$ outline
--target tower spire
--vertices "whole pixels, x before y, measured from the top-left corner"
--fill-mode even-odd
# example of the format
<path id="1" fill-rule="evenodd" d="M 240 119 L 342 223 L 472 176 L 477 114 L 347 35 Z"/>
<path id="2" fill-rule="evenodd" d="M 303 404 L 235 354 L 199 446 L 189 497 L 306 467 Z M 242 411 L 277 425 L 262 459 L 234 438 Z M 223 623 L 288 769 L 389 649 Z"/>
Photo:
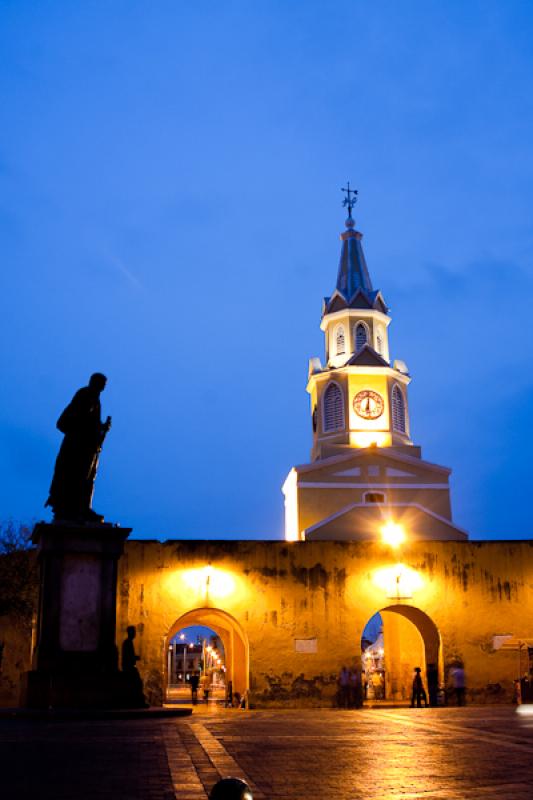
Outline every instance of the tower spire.
<path id="1" fill-rule="evenodd" d="M 349 180 L 346 187 L 342 187 L 341 191 L 345 193 L 342 206 L 348 209 L 348 216 L 345 222 L 346 230 L 341 234 L 342 248 L 336 287 L 348 302 L 359 288 L 371 296 L 373 289 L 361 244 L 362 234 L 355 230 L 355 222 L 352 216 L 352 210 L 357 201 L 358 191 L 351 188 Z"/>

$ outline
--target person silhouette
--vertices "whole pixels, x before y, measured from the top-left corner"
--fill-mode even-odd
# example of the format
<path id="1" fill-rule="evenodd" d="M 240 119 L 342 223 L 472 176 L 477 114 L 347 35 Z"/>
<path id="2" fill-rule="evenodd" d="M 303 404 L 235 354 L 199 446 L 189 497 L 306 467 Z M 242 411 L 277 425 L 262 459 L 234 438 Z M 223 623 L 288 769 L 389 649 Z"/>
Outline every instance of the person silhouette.
<path id="1" fill-rule="evenodd" d="M 421 674 L 421 668 L 417 666 L 414 670 L 414 674 L 412 692 L 411 707 L 414 707 L 416 701 L 417 708 L 421 708 L 421 700 L 423 699 L 425 705 L 427 708 L 427 696 L 423 684 Z"/>

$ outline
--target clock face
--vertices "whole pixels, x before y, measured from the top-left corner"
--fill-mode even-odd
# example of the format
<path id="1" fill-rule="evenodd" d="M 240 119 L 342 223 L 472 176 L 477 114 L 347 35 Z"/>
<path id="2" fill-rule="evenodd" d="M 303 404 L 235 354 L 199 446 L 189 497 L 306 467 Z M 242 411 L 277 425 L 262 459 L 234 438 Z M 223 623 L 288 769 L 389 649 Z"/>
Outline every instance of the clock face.
<path id="1" fill-rule="evenodd" d="M 365 419 L 376 419 L 380 417 L 383 412 L 384 406 L 383 399 L 379 393 L 371 390 L 362 390 L 353 398 L 353 407 L 356 414 Z"/>

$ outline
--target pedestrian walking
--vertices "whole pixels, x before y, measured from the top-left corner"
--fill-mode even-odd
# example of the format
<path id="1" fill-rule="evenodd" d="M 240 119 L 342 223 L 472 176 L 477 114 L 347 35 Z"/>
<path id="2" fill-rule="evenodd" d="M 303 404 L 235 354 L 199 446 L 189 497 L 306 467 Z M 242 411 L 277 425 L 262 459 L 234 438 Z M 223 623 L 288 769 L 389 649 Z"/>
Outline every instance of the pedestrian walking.
<path id="1" fill-rule="evenodd" d="M 361 708 L 362 704 L 361 685 L 360 677 L 357 670 L 354 666 L 349 673 L 349 704 L 351 708 Z"/>
<path id="2" fill-rule="evenodd" d="M 231 680 L 229 680 L 227 685 L 226 696 L 226 707 L 232 708 L 233 704 L 233 684 Z"/>
<path id="3" fill-rule="evenodd" d="M 350 675 L 346 666 L 343 666 L 339 674 L 338 682 L 339 694 L 339 706 L 342 708 L 349 709 L 350 693 Z"/>
<path id="4" fill-rule="evenodd" d="M 465 672 L 463 666 L 459 663 L 450 670 L 453 687 L 456 695 L 456 701 L 458 706 L 465 706 L 465 688 L 466 684 L 465 679 Z"/>
<path id="5" fill-rule="evenodd" d="M 415 707 L 415 699 L 417 708 L 421 708 L 421 701 L 423 700 L 426 707 L 428 706 L 426 692 L 424 688 L 421 673 L 421 668 L 417 666 L 414 670 L 414 675 L 412 689 L 411 707 Z"/>
<path id="6" fill-rule="evenodd" d="M 200 676 L 196 671 L 190 675 L 189 682 L 191 689 L 191 700 L 193 705 L 197 705 L 198 695 L 198 688 L 200 680 Z"/>
<path id="7" fill-rule="evenodd" d="M 203 698 L 205 703 L 208 704 L 209 699 L 210 685 L 210 677 L 208 674 L 204 674 L 201 680 L 201 684 L 203 691 Z"/>
<path id="8" fill-rule="evenodd" d="M 438 669 L 436 664 L 432 663 L 427 665 L 426 675 L 429 700 L 429 705 L 435 708 L 438 704 L 438 692 L 439 688 L 438 683 Z"/>

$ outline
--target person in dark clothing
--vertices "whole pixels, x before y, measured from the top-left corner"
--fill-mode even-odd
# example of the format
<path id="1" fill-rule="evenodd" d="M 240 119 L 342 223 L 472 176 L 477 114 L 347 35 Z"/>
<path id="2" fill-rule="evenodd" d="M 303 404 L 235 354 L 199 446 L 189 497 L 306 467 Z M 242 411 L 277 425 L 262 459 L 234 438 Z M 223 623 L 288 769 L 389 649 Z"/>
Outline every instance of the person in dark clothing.
<path id="1" fill-rule="evenodd" d="M 412 692 L 411 707 L 414 707 L 416 701 L 417 708 L 421 708 L 421 700 L 423 700 L 426 707 L 427 707 L 427 696 L 423 684 L 421 674 L 421 667 L 415 667 L 414 674 Z"/>
<path id="2" fill-rule="evenodd" d="M 349 704 L 351 708 L 361 708 L 362 704 L 361 683 L 359 673 L 355 667 L 351 667 L 349 674 L 349 689 L 350 691 Z"/>
<path id="3" fill-rule="evenodd" d="M 55 519 L 82 522 L 103 522 L 103 517 L 91 508 L 96 474 L 99 456 L 104 439 L 111 426 L 111 417 L 102 424 L 101 415 L 100 393 L 105 389 L 107 379 L 102 373 L 95 373 L 90 378 L 88 385 L 79 390 L 58 419 L 57 426 L 64 436 L 55 464 L 54 474 L 45 506 L 52 507 Z"/>
<path id="4" fill-rule="evenodd" d="M 198 696 L 198 690 L 200 679 L 200 675 L 196 672 L 190 675 L 189 681 L 191 689 L 191 696 L 192 704 L 195 705 L 197 704 Z"/>
<path id="5" fill-rule="evenodd" d="M 338 680 L 339 698 L 339 705 L 341 708 L 348 709 L 350 700 L 350 679 L 349 672 L 346 666 L 343 666 L 339 674 Z"/>
<path id="6" fill-rule="evenodd" d="M 233 705 L 233 684 L 231 680 L 229 680 L 227 685 L 226 696 L 226 707 L 230 707 L 230 709 Z"/>
<path id="7" fill-rule="evenodd" d="M 438 669 L 436 664 L 432 663 L 427 665 L 427 670 L 426 674 L 429 700 L 429 705 L 435 708 L 438 704 Z"/>

